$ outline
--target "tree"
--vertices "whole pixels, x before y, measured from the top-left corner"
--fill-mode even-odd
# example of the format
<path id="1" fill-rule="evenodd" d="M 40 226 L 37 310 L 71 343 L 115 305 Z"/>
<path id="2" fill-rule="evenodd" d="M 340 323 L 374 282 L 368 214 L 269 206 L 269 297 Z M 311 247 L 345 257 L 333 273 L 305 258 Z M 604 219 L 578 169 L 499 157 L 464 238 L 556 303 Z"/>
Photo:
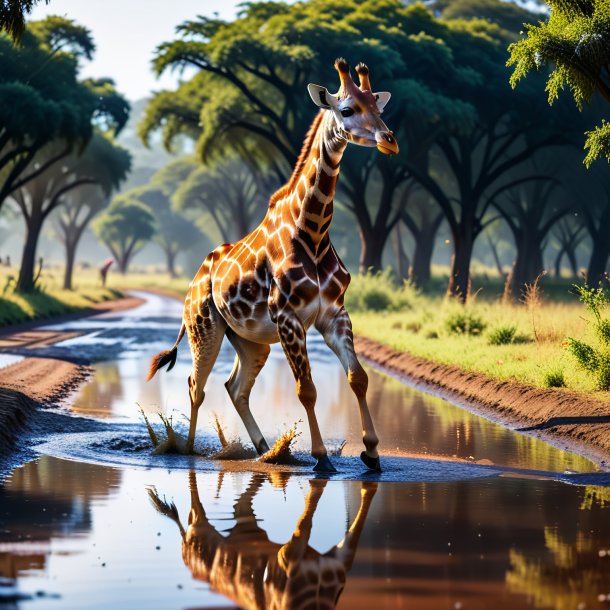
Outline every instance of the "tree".
<path id="1" fill-rule="evenodd" d="M 71 290 L 73 273 L 77 247 L 84 232 L 93 218 L 108 204 L 110 194 L 126 177 L 130 169 L 131 157 L 126 150 L 118 146 L 108 138 L 98 133 L 89 143 L 83 155 L 79 160 L 74 175 L 88 175 L 95 181 L 90 184 L 82 184 L 64 193 L 61 204 L 57 208 L 55 219 L 56 232 L 65 249 L 66 259 L 64 278 L 64 289 Z"/>
<path id="2" fill-rule="evenodd" d="M 89 79 L 79 83 L 78 76 L 79 60 L 92 58 L 94 44 L 88 29 L 62 17 L 49 17 L 44 20 L 30 23 L 20 45 L 13 44 L 7 37 L 0 37 L 0 208 L 9 195 L 40 175 L 53 165 L 78 152 L 93 135 L 95 127 L 103 131 L 118 133 L 128 118 L 130 104 L 114 90 L 112 81 L 105 79 Z M 53 155 L 47 154 L 52 147 Z M 40 156 L 44 150 L 44 161 Z"/>
<path id="3" fill-rule="evenodd" d="M 268 196 L 271 191 L 270 176 L 261 175 L 258 170 L 234 155 L 227 160 L 218 162 L 210 166 L 202 166 L 191 160 L 191 171 L 188 177 L 176 191 L 173 200 L 176 210 L 202 210 L 208 213 L 220 234 L 221 239 L 226 243 L 232 243 L 246 235 L 264 216 L 267 206 Z"/>
<path id="4" fill-rule="evenodd" d="M 169 180 L 172 173 L 164 169 L 154 175 L 149 184 L 124 192 L 123 196 L 143 203 L 152 211 L 156 219 L 158 228 L 153 239 L 161 248 L 165 254 L 168 272 L 171 277 L 177 277 L 176 266 L 176 258 L 179 253 L 190 248 L 196 241 L 202 237 L 201 232 L 193 222 L 175 211 L 171 204 L 171 196 L 176 187 L 173 179 Z"/>
<path id="5" fill-rule="evenodd" d="M 494 202 L 494 206 L 507 224 L 513 236 L 517 253 L 512 274 L 512 296 L 519 301 L 527 284 L 532 284 L 538 275 L 544 270 L 543 255 L 549 233 L 555 224 L 573 210 L 570 200 L 558 190 L 559 184 L 556 179 L 544 178 L 523 183 L 505 192 L 502 198 Z"/>
<path id="6" fill-rule="evenodd" d="M 442 212 L 425 193 L 418 193 L 414 199 L 413 204 L 406 207 L 402 214 L 403 221 L 412 235 L 415 243 L 412 259 L 413 260 L 410 278 L 417 287 L 424 287 L 431 279 L 431 264 L 437 235 L 444 217 Z"/>
<path id="7" fill-rule="evenodd" d="M 569 89 L 579 109 L 592 100 L 595 93 L 599 93 L 606 102 L 610 102 L 610 46 L 607 41 L 610 28 L 610 13 L 607 0 L 547 0 L 550 10 L 549 18 L 544 22 L 526 26 L 526 37 L 510 45 L 508 65 L 515 67 L 510 80 L 513 87 L 529 73 L 551 67 L 547 81 L 548 100 L 551 105 L 557 99 L 562 88 Z M 602 125 L 588 132 L 585 147 L 589 150 L 584 162 L 588 166 L 602 154 L 610 162 L 610 124 L 602 120 Z"/>
<path id="8" fill-rule="evenodd" d="M 34 7 L 41 0 L 0 0 L 0 30 L 4 30 L 8 32 L 14 40 L 20 39 L 25 29 L 25 15 L 31 12 Z M 49 0 L 45 0 L 45 4 L 49 4 Z"/>
<path id="9" fill-rule="evenodd" d="M 560 278 L 561 276 L 562 260 L 565 255 L 568 260 L 573 278 L 577 280 L 578 274 L 578 265 L 577 261 L 576 250 L 583 240 L 585 236 L 585 228 L 582 222 L 575 222 L 573 217 L 566 216 L 559 220 L 553 228 L 552 234 L 557 242 L 557 253 L 555 259 L 555 277 Z"/>
<path id="10" fill-rule="evenodd" d="M 149 207 L 138 201 L 123 195 L 116 196 L 110 206 L 99 216 L 92 223 L 93 230 L 97 237 L 108 247 L 116 261 L 121 273 L 126 274 L 133 258 L 155 234 L 157 228 L 153 212 Z"/>

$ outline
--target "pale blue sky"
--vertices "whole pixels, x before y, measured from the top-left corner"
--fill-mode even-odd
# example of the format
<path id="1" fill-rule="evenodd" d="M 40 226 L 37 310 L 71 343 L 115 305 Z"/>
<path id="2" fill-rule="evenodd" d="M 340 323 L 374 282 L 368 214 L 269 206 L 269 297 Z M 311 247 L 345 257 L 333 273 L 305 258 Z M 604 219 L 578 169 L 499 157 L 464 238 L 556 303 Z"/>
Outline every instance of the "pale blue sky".
<path id="1" fill-rule="evenodd" d="M 51 14 L 66 16 L 89 28 L 92 32 L 98 47 L 93 61 L 85 63 L 81 73 L 83 77 L 111 76 L 115 79 L 118 89 L 130 99 L 135 100 L 149 95 L 151 91 L 173 87 L 177 81 L 177 75 L 166 74 L 158 81 L 150 69 L 150 62 L 157 44 L 174 38 L 176 25 L 199 14 L 210 15 L 217 11 L 222 18 L 233 18 L 239 0 L 53 0 L 48 4 L 40 3 L 33 11 L 30 19 L 39 19 Z"/>

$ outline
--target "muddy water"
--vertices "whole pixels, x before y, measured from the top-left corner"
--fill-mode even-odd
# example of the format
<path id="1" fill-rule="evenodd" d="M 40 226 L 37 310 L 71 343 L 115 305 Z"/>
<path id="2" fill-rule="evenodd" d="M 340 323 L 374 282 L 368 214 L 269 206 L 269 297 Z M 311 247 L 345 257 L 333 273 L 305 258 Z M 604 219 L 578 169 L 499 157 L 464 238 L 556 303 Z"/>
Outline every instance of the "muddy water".
<path id="1" fill-rule="evenodd" d="M 151 415 L 161 410 L 179 422 L 187 404 L 186 379 L 189 369 L 188 350 L 183 349 L 175 369 L 145 386 L 142 382 L 149 355 L 174 342 L 180 309 L 173 301 L 154 297 L 143 307 L 125 314 L 71 323 L 84 334 L 44 352 L 77 354 L 97 361 L 95 376 L 73 401 L 72 417 L 52 427 L 65 431 L 39 446 L 50 452 L 14 470 L 0 490 L 0 608 L 140 608 L 155 609 L 264 607 L 296 608 L 306 600 L 338 600 L 337 608 L 429 609 L 610 608 L 610 487 L 590 462 L 498 426 L 371 371 L 370 400 L 389 469 L 397 482 L 381 482 L 349 465 L 349 457 L 334 460 L 349 481 L 315 480 L 302 471 L 236 472 L 229 464 L 207 470 L 208 459 L 157 468 L 148 450 L 109 450 L 104 439 L 142 435 L 136 401 Z M 342 372 L 320 342 L 312 337 L 310 347 L 319 396 L 318 409 L 322 431 L 331 446 L 345 439 L 347 456 L 360 452 L 357 409 Z M 280 353 L 274 351 L 252 394 L 253 410 L 269 440 L 303 416 L 290 373 Z M 232 364 L 231 350 L 225 347 L 209 383 L 198 435 L 205 438 L 213 412 L 219 415 L 229 436 L 244 435 L 222 386 Z M 95 439 L 86 461 L 78 461 L 84 439 Z M 301 449 L 308 447 L 307 431 L 302 427 Z"/>

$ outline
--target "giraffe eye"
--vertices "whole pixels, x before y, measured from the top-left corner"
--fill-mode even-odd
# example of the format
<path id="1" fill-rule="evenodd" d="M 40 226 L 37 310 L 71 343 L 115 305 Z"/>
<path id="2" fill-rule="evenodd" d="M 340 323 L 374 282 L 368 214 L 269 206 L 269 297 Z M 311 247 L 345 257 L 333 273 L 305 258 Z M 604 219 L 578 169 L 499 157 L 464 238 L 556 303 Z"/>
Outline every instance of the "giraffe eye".
<path id="1" fill-rule="evenodd" d="M 341 110 L 341 113 L 343 117 L 348 117 L 353 115 L 354 114 L 354 110 L 351 108 L 348 107 Z"/>

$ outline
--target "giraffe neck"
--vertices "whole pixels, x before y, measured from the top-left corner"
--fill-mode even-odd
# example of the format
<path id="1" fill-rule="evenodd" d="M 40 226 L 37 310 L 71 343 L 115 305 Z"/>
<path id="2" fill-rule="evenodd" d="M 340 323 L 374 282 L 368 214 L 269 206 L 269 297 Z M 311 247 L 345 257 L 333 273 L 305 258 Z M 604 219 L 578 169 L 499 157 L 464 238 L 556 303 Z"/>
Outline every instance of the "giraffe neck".
<path id="1" fill-rule="evenodd" d="M 313 123 L 290 181 L 284 198 L 282 214 L 285 221 L 288 216 L 298 233 L 307 235 L 311 244 L 317 246 L 327 234 L 331 223 L 333 211 L 333 201 L 336 183 L 339 173 L 339 167 L 347 142 L 336 135 L 337 125 L 333 113 L 329 111 L 321 111 Z"/>

